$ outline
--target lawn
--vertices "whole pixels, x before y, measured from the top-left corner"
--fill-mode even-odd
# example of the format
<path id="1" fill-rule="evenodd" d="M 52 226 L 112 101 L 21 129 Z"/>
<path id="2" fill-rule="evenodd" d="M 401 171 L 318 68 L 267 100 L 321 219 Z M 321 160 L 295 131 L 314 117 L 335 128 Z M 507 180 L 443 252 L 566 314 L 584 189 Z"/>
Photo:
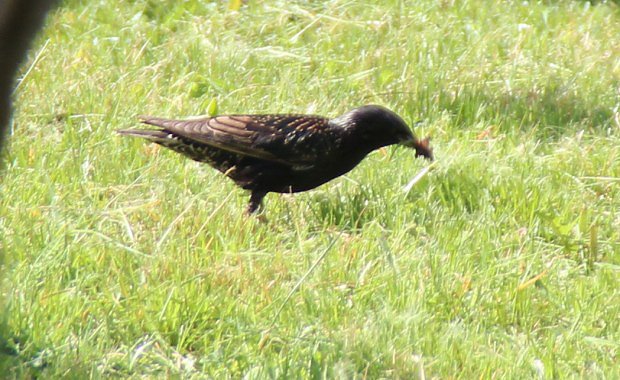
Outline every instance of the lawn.
<path id="1" fill-rule="evenodd" d="M 224 2 L 135 0 L 97 1 L 68 0 L 51 15 L 21 71 L 15 98 L 14 127 L 0 176 L 0 247 L 3 257 L 4 316 L 0 321 L 0 371 L 9 378 L 181 377 L 186 378 L 542 378 L 620 378 L 620 6 L 613 2 L 551 1 L 253 1 L 235 11 Z M 114 130 L 137 126 L 137 114 L 176 117 L 206 114 L 293 112 L 336 116 L 358 105 L 381 104 L 400 114 L 421 135 L 432 134 L 436 160 L 408 193 L 402 188 L 429 164 L 403 148 L 389 147 L 371 154 L 357 169 L 311 192 L 266 196 L 266 223 L 243 214 L 248 195 L 216 171 L 145 142 L 116 135 Z"/>

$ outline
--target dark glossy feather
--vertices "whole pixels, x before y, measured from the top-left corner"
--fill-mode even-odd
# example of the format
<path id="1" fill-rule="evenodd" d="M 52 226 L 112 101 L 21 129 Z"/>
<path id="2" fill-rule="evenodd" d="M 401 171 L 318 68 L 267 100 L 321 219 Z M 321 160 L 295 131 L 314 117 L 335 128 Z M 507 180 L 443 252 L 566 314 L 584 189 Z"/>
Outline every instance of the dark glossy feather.
<path id="1" fill-rule="evenodd" d="M 302 115 L 229 115 L 193 120 L 173 120 L 149 117 L 142 117 L 143 123 L 160 127 L 170 134 L 198 144 L 203 144 L 230 152 L 274 162 L 293 165 L 303 165 L 315 163 L 326 151 L 334 149 L 337 141 L 327 135 L 335 135 L 330 129 L 329 120 L 323 117 Z"/>
<path id="2" fill-rule="evenodd" d="M 171 149 L 197 161 L 205 162 L 222 172 L 243 188 L 253 191 L 248 212 L 254 212 L 267 192 L 289 193 L 309 190 L 347 172 L 357 165 L 369 152 L 380 147 L 393 144 L 401 144 L 416 149 L 416 155 L 432 159 L 432 152 L 427 140 L 417 140 L 402 119 L 391 111 L 379 106 L 365 106 L 353 110 L 337 118 L 331 119 L 319 116 L 278 114 L 272 115 L 229 115 L 190 120 L 175 120 L 152 117 L 142 117 L 142 122 L 159 128 L 148 130 L 120 130 L 120 134 L 144 138 Z"/>

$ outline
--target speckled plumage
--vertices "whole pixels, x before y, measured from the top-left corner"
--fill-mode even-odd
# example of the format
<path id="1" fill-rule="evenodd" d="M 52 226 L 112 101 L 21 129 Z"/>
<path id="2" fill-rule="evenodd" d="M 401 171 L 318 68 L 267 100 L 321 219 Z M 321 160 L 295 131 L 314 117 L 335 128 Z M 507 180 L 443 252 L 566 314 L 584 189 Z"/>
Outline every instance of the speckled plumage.
<path id="1" fill-rule="evenodd" d="M 248 212 L 253 213 L 260 205 L 264 196 L 269 192 L 290 193 L 310 190 L 353 169 L 368 153 L 383 146 L 394 144 L 406 145 L 416 150 L 416 155 L 433 159 L 428 139 L 418 140 L 399 116 L 384 107 L 371 105 L 354 109 L 339 117 L 331 119 L 319 116 L 278 114 L 272 115 L 229 115 L 190 120 L 174 120 L 151 117 L 143 117 L 141 122 L 155 126 L 159 129 L 135 129 L 118 131 L 120 134 L 141 137 L 171 149 L 194 160 L 207 163 L 230 178 L 239 186 L 252 192 Z"/>

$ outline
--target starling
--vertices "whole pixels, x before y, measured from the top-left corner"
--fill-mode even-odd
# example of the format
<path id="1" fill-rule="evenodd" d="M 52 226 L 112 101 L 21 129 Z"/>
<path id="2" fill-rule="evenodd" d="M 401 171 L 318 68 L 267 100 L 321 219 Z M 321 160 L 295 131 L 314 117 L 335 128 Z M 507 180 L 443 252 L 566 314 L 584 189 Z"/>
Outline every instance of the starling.
<path id="1" fill-rule="evenodd" d="M 247 213 L 254 213 L 261 205 L 263 199 L 268 192 L 292 193 L 310 190 L 352 170 L 370 152 L 384 146 L 399 144 L 415 149 L 415 155 L 432 160 L 433 156 L 428 137 L 422 140 L 417 139 L 403 120 L 395 113 L 381 106 L 367 105 L 352 110 L 333 119 L 312 115 L 278 114 L 256 115 L 230 115 L 188 120 L 174 120 L 152 117 L 141 117 L 142 123 L 158 127 L 155 129 L 140 129 L 118 130 L 119 134 L 144 138 L 182 154 L 196 161 L 207 163 L 227 176 L 239 186 L 251 192 Z"/>

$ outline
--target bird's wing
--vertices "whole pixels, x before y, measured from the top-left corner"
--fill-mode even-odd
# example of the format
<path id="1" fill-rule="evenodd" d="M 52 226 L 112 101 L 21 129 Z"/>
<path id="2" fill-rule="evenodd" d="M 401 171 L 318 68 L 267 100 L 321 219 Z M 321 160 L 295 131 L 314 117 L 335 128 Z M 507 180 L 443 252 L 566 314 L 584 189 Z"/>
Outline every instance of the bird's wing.
<path id="1" fill-rule="evenodd" d="M 175 120 L 150 117 L 141 117 L 143 123 L 160 127 L 166 132 L 194 141 L 228 151 L 261 159 L 294 166 L 302 166 L 314 164 L 324 152 L 332 140 L 330 135 L 329 119 L 317 116 L 297 115 L 229 115 L 192 120 Z"/>

